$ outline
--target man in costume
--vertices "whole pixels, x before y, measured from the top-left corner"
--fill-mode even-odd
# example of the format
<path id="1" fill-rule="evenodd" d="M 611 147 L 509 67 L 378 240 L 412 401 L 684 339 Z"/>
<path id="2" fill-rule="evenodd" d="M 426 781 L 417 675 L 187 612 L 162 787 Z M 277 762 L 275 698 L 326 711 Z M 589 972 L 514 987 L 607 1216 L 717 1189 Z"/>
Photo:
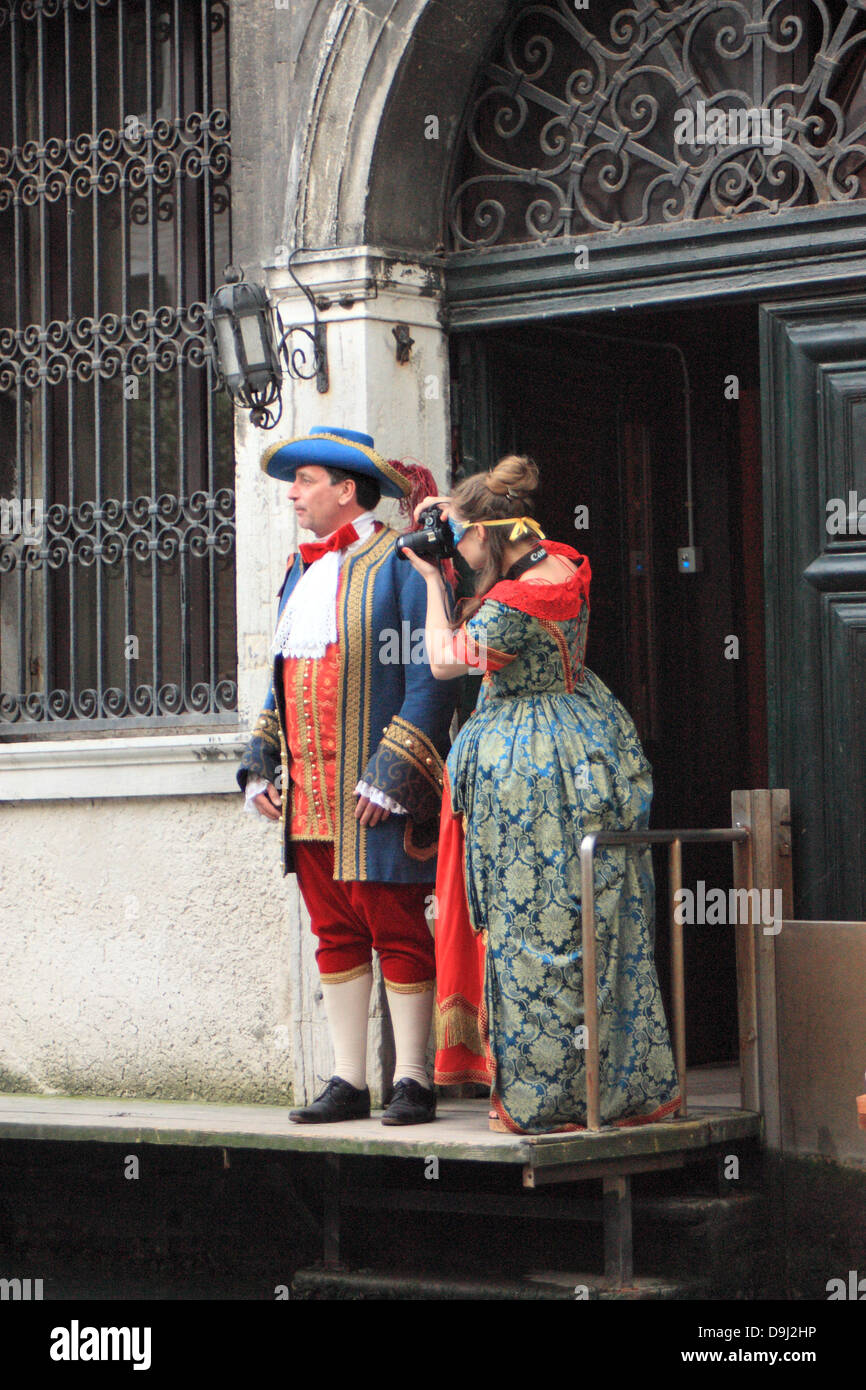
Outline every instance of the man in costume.
<path id="1" fill-rule="evenodd" d="M 395 552 L 396 533 L 372 516 L 381 495 L 404 498 L 412 486 L 406 477 L 375 451 L 371 436 L 344 429 L 315 428 L 310 435 L 274 445 L 263 455 L 262 466 L 271 477 L 287 480 L 299 523 L 319 538 L 290 557 L 280 592 L 271 686 L 237 776 L 249 807 L 282 824 L 284 873 L 295 872 L 318 942 L 316 954 L 335 1057 L 334 1075 L 312 1105 L 289 1112 L 295 1123 L 323 1123 L 370 1116 L 370 1096 L 366 1081 L 367 1027 L 372 980 L 372 947 L 379 953 L 397 1050 L 393 1095 L 382 1121 L 386 1124 L 420 1123 L 435 1119 L 435 1093 L 427 1074 L 426 1055 L 434 998 L 435 969 L 433 943 L 424 908 L 433 891 L 443 772 L 454 699 L 405 636 L 423 632 L 426 608 L 425 582 Z"/>

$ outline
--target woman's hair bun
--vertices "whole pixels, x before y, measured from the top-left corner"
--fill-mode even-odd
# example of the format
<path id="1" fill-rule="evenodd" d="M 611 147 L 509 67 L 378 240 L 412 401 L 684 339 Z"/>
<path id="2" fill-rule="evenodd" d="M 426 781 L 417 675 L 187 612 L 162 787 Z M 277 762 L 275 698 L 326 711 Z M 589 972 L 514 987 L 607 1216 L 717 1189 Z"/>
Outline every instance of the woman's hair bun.
<path id="1" fill-rule="evenodd" d="M 537 465 L 529 456 L 509 455 L 502 458 L 488 474 L 486 480 L 489 490 L 496 495 L 512 497 L 522 497 L 532 495 L 537 491 L 539 479 Z"/>

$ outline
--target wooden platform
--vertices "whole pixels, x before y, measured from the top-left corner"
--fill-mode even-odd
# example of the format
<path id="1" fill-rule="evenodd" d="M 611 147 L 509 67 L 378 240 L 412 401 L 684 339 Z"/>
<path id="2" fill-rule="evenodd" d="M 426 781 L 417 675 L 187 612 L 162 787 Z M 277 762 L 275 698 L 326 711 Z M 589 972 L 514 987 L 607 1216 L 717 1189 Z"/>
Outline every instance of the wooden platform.
<path id="1" fill-rule="evenodd" d="M 526 1187 L 553 1177 L 556 1169 L 602 1163 L 613 1172 L 627 1160 L 638 1160 L 637 1167 L 652 1168 L 654 1158 L 694 1153 L 729 1140 L 753 1137 L 759 1133 L 759 1117 L 752 1112 L 695 1103 L 687 1120 L 674 1119 L 658 1124 L 554 1135 L 523 1136 L 492 1133 L 487 1126 L 487 1105 L 482 1101 L 447 1101 L 440 1104 L 436 1122 L 412 1127 L 383 1127 L 376 1112 L 370 1120 L 315 1126 L 299 1126 L 289 1122 L 286 1107 L 90 1098 L 64 1098 L 14 1094 L 0 1096 L 0 1139 L 11 1139 L 263 1149 L 360 1156 L 450 1160 L 523 1166 Z"/>
<path id="2" fill-rule="evenodd" d="M 22 1095 L 0 1095 L 0 1139 L 57 1142 L 140 1144 L 232 1149 L 278 1150 L 323 1156 L 323 1252 L 325 1269 L 339 1269 L 341 1209 L 354 1205 L 378 1206 L 390 1213 L 401 1208 L 527 1214 L 516 1202 L 537 1201 L 526 1191 L 521 1197 L 437 1192 L 438 1184 L 423 1184 L 421 1193 L 400 1187 L 365 1191 L 343 1182 L 342 1159 L 393 1158 L 427 1164 L 432 1159 L 480 1165 L 508 1165 L 519 1170 L 524 1190 L 596 1180 L 602 1184 L 601 1202 L 592 1206 L 569 1198 L 569 1217 L 603 1222 L 606 1281 L 611 1289 L 630 1285 L 633 1277 L 631 1176 L 719 1160 L 738 1144 L 761 1135 L 761 1116 L 720 1102 L 732 1099 L 727 1073 L 699 1074 L 690 1080 L 690 1115 L 655 1124 L 562 1134 L 524 1136 L 494 1133 L 488 1128 L 488 1103 L 476 1100 L 440 1101 L 436 1122 L 412 1127 L 384 1127 L 377 1113 L 369 1120 L 317 1126 L 297 1125 L 288 1120 L 287 1107 Z M 537 1214 L 564 1215 L 547 1201 Z"/>

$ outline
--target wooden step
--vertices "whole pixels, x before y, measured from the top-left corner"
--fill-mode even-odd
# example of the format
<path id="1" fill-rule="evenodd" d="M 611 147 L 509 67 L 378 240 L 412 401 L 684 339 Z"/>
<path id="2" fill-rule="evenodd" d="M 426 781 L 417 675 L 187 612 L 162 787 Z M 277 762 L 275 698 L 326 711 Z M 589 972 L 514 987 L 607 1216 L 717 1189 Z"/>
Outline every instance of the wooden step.
<path id="1" fill-rule="evenodd" d="M 549 1271 L 530 1274 L 522 1280 L 437 1278 L 422 1274 L 364 1270 L 303 1269 L 296 1272 L 291 1288 L 291 1298 L 297 1300 L 372 1300 L 417 1301 L 432 1300 L 513 1301 L 689 1300 L 707 1297 L 708 1289 L 706 1282 L 698 1279 L 676 1280 L 661 1278 L 638 1278 L 627 1288 L 608 1288 L 599 1276 Z"/>

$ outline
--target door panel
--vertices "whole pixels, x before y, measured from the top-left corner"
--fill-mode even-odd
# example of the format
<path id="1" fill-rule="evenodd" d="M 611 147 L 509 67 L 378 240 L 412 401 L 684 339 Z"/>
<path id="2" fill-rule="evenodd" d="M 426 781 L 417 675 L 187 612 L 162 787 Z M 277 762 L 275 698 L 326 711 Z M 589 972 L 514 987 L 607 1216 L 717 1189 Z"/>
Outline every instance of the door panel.
<path id="1" fill-rule="evenodd" d="M 765 570 L 769 699 L 769 785 L 789 787 L 791 793 L 796 909 L 799 918 L 863 920 L 866 911 L 866 536 L 857 530 L 856 499 L 866 499 L 866 298 L 831 298 L 760 307 L 764 414 Z M 855 510 L 843 535 L 828 530 L 828 503 L 837 498 L 848 512 L 852 492 Z"/>
<path id="2" fill-rule="evenodd" d="M 757 305 L 720 322 L 708 312 L 659 321 L 654 315 L 616 328 L 634 333 L 634 344 L 591 333 L 595 323 L 521 326 L 519 331 L 454 336 L 454 392 L 460 429 L 456 459 L 466 473 L 489 467 L 505 451 L 529 452 L 541 465 L 542 483 L 538 515 L 546 533 L 589 554 L 593 572 L 587 665 L 619 696 L 634 719 L 655 776 L 652 823 L 655 827 L 728 825 L 732 788 L 766 785 L 763 684 L 754 678 L 764 663 L 761 616 L 761 494 L 758 432 Z M 689 1064 L 728 1060 L 736 1053 L 736 984 L 733 934 L 710 926 L 689 930 L 687 969 Z M 676 547 L 686 543 L 686 432 L 682 377 L 655 341 L 681 340 L 690 367 L 696 542 L 704 548 L 704 572 L 685 577 L 677 572 Z M 689 887 L 702 880 L 725 891 L 732 885 L 729 847 L 690 847 L 684 868 Z M 668 969 L 667 876 L 664 856 L 658 856 L 657 961 L 664 991 Z M 741 401 L 726 403 L 723 379 L 734 369 L 741 383 Z M 732 634 L 743 644 L 738 660 L 725 657 Z M 586 508 L 588 526 L 578 529 L 576 508 Z"/>

